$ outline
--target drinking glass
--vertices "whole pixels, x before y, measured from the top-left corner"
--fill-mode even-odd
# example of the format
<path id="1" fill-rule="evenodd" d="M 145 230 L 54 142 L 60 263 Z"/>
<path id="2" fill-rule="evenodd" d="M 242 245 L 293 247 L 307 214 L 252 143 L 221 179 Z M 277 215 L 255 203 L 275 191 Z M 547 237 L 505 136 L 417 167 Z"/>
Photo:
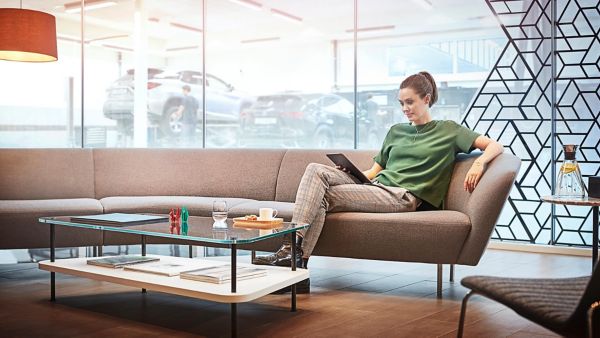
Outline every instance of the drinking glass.
<path id="1" fill-rule="evenodd" d="M 214 227 L 227 227 L 226 221 L 228 213 L 228 211 L 227 202 L 223 200 L 218 200 L 213 202 L 212 215 L 214 221 L 213 226 Z"/>

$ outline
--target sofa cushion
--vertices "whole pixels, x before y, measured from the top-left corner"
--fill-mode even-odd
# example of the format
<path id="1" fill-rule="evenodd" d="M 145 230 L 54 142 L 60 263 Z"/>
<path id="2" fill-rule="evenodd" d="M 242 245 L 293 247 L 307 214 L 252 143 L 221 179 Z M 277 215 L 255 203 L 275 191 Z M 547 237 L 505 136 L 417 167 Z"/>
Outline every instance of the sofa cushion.
<path id="1" fill-rule="evenodd" d="M 56 216 L 98 214 L 103 212 L 102 206 L 99 201 L 94 199 L 84 198 L 80 199 L 59 199 L 37 200 L 5 200 L 0 203 L 0 247 L 4 249 L 21 248 L 46 248 L 50 246 L 50 225 L 39 223 L 38 218 L 48 216 Z M 76 246 L 99 245 L 102 239 L 101 231 L 60 226 L 56 226 L 56 246 Z"/>
<path id="2" fill-rule="evenodd" d="M 64 198 L 94 198 L 94 173 L 92 149 L 0 149 L 0 200 L 30 200 Z"/>
<path id="3" fill-rule="evenodd" d="M 412 262 L 435 263 L 454 263 L 471 228 L 469 217 L 465 214 L 455 211 L 423 211 L 421 212 L 395 213 L 359 213 L 353 212 L 331 213 L 327 215 L 325 226 L 314 251 L 314 255 L 356 258 L 366 258 L 380 260 L 392 260 Z"/>
<path id="4" fill-rule="evenodd" d="M 288 150 L 282 160 L 277 180 L 277 185 L 275 201 L 290 202 L 294 202 L 296 197 L 297 190 L 304 172 L 309 163 L 319 163 L 333 166 L 333 163 L 326 157 L 326 153 L 322 150 Z M 370 150 L 343 150 L 343 152 L 360 170 L 368 170 L 373 164 L 373 157 L 377 152 Z"/>
<path id="5" fill-rule="evenodd" d="M 276 179 L 285 150 L 220 149 L 142 149 L 94 149 L 94 161 L 96 198 L 115 196 L 213 196 L 254 199 L 259 200 L 273 200 L 275 196 Z"/>
<path id="6" fill-rule="evenodd" d="M 185 206 L 192 216 L 211 216 L 212 212 L 212 205 L 214 200 L 226 200 L 230 209 L 240 204 L 253 201 L 248 199 L 236 198 L 206 197 L 184 196 L 117 196 L 115 197 L 108 197 L 100 199 L 100 202 L 104 208 L 105 213 L 123 212 L 126 213 L 147 213 L 168 214 L 171 208 L 181 207 Z"/>
<path id="7" fill-rule="evenodd" d="M 236 205 L 231 208 L 229 213 L 229 217 L 237 217 L 251 214 L 258 215 L 260 208 L 273 208 L 278 210 L 277 217 L 283 218 L 285 222 L 286 221 L 290 221 L 292 217 L 294 207 L 294 203 L 285 202 L 263 201 L 249 201 Z"/>

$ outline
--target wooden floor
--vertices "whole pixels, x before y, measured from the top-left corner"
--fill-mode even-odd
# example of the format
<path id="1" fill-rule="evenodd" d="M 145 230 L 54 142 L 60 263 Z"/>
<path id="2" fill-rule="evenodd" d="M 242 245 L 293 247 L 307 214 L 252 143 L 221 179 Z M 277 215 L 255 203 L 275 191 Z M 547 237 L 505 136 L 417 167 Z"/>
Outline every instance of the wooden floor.
<path id="1" fill-rule="evenodd" d="M 529 277 L 563 277 L 587 275 L 591 270 L 591 259 L 584 257 L 488 250 L 477 267 L 456 266 L 456 282 L 448 283 L 448 267 L 444 271 L 444 294 L 441 300 L 436 299 L 435 265 L 313 257 L 310 262 L 312 287 L 310 295 L 298 295 L 298 313 L 289 313 L 290 295 L 269 295 L 254 302 L 238 305 L 240 337 L 455 337 L 461 300 L 466 292 L 459 282 L 462 277 L 477 274 Z M 0 337 L 181 337 L 190 336 L 225 337 L 229 335 L 229 305 L 214 303 L 153 292 L 143 294 L 137 289 L 62 275 L 57 275 L 57 303 L 49 302 L 49 273 L 38 270 L 36 263 L 0 265 Z M 524 319 L 503 306 L 480 297 L 472 297 L 469 304 L 465 337 L 552 337 L 554 334 Z"/>

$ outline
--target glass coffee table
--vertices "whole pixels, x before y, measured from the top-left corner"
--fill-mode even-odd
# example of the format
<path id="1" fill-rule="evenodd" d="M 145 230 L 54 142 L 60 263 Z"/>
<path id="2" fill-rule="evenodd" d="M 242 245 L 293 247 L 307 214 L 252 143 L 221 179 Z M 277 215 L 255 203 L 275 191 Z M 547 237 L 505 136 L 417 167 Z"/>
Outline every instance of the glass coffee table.
<path id="1" fill-rule="evenodd" d="M 213 227 L 213 219 L 209 217 L 189 217 L 187 226 L 172 227 L 168 220 L 158 223 L 118 226 L 90 224 L 79 221 L 73 222 L 69 216 L 62 217 L 42 217 L 38 221 L 50 225 L 50 260 L 39 262 L 39 268 L 50 272 L 51 301 L 55 301 L 55 273 L 61 273 L 140 288 L 146 293 L 146 289 L 230 304 L 231 308 L 231 336 L 237 336 L 237 303 L 248 302 L 291 285 L 291 311 L 296 311 L 296 283 L 310 277 L 307 269 L 297 269 L 293 258 L 291 269 L 286 267 L 259 266 L 267 270 L 266 276 L 241 280 L 236 279 L 236 270 L 238 266 L 251 266 L 251 264 L 237 264 L 237 250 L 239 245 L 253 243 L 289 234 L 291 238 L 292 257 L 295 257 L 296 232 L 309 226 L 308 224 L 299 224 L 284 222 L 280 228 L 264 230 L 235 227 L 231 219 L 226 220 L 226 227 Z M 170 238 L 176 240 L 183 240 L 194 245 L 227 247 L 231 249 L 230 266 L 231 264 L 231 283 L 217 284 L 184 279 L 177 276 L 166 276 L 141 272 L 108 268 L 87 264 L 87 258 L 75 258 L 55 260 L 55 226 L 74 227 L 129 234 L 140 236 L 142 256 L 146 256 L 146 243 L 148 237 Z M 151 255 L 160 258 L 161 262 L 187 264 L 194 268 L 206 266 L 226 265 L 226 262 L 192 259 L 190 249 L 190 258 Z"/>

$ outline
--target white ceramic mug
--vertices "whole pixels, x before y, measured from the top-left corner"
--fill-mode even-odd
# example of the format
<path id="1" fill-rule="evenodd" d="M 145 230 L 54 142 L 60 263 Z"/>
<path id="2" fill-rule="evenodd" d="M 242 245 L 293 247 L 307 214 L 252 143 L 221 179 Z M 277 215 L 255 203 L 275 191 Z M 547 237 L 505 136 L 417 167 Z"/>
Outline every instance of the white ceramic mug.
<path id="1" fill-rule="evenodd" d="M 277 214 L 279 212 L 275 209 L 271 208 L 260 208 L 259 211 L 259 220 L 273 220 Z"/>

